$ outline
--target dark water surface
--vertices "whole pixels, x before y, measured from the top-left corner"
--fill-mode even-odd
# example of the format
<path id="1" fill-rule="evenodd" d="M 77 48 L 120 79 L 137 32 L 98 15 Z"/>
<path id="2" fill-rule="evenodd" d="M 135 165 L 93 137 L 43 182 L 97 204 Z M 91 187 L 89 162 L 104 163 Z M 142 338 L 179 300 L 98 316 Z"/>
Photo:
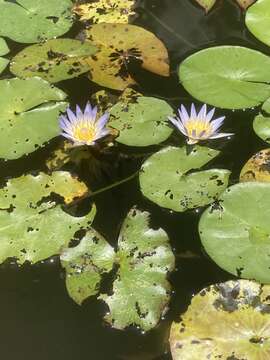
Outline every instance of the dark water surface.
<path id="1" fill-rule="evenodd" d="M 231 275 L 218 268 L 202 250 L 197 230 L 198 220 L 203 209 L 179 214 L 162 209 L 143 198 L 139 190 L 138 179 L 95 197 L 98 211 L 94 227 L 105 235 L 110 242 L 115 245 L 121 223 L 129 209 L 136 204 L 140 209 L 151 211 L 153 227 L 163 227 L 169 235 L 177 260 L 177 269 L 170 277 L 174 291 L 168 313 L 157 328 L 144 335 L 135 329 L 124 331 L 111 330 L 101 319 L 106 310 L 105 305 L 92 298 L 79 307 L 68 296 L 65 288 L 64 275 L 57 258 L 32 266 L 26 265 L 19 269 L 10 262 L 0 266 L 0 320 L 1 358 L 9 360 L 72 360 L 76 359 L 107 360 L 160 360 L 171 359 L 167 342 L 170 322 L 179 318 L 179 314 L 187 308 L 193 294 L 202 288 L 212 283 L 232 279 Z M 195 100 L 190 97 L 179 84 L 176 73 L 178 64 L 190 54 L 203 48 L 215 45 L 228 44 L 241 45 L 257 49 L 267 53 L 268 49 L 256 41 L 245 28 L 243 15 L 233 1 L 227 0 L 221 1 L 208 16 L 190 0 L 144 0 L 139 10 L 139 15 L 135 23 L 155 33 L 166 45 L 169 51 L 172 65 L 172 76 L 167 79 L 148 74 L 134 65 L 131 70 L 138 81 L 140 91 L 147 95 L 152 95 L 166 99 L 176 108 L 181 102 L 188 104 Z M 211 146 L 222 149 L 222 155 L 213 161 L 215 166 L 232 170 L 231 183 L 237 182 L 240 170 L 243 165 L 251 155 L 265 146 L 252 131 L 252 120 L 259 110 L 254 110 L 231 112 L 225 111 L 227 117 L 225 130 L 237 134 L 228 142 L 211 142 Z M 45 148 L 21 160 L 0 163 L 1 181 L 11 176 L 19 176 L 28 171 L 45 169 L 44 160 L 48 154 L 57 144 L 57 139 Z M 118 146 L 123 155 L 111 168 L 110 171 L 96 182 L 97 189 L 124 177 L 138 169 L 143 158 L 127 157 L 129 150 L 124 147 Z M 91 95 L 100 88 L 81 75 L 78 79 L 66 81 L 57 85 L 69 94 L 72 104 L 79 103 L 84 105 Z M 18 52 L 21 46 L 8 42 L 12 50 L 11 56 Z M 185 258 L 182 254 L 188 250 L 195 254 L 196 258 Z M 89 182 L 86 171 L 81 169 L 80 177 Z M 78 29 L 76 25 L 69 35 L 75 36 Z M 177 143 L 179 139 L 173 137 L 169 143 Z M 88 204 L 84 204 L 80 210 L 84 211 Z M 110 161 L 116 159 L 113 153 Z M 11 76 L 6 71 L 5 76 Z"/>

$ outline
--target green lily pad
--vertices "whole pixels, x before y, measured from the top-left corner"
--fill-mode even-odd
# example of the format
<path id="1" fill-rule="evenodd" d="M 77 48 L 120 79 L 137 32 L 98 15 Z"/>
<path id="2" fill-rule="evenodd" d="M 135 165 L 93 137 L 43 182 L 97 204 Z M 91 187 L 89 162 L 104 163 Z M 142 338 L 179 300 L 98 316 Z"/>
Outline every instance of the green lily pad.
<path id="1" fill-rule="evenodd" d="M 76 77 L 85 72 L 89 71 L 89 65 L 86 64 L 85 59 L 96 52 L 96 48 L 91 43 L 87 41 L 83 43 L 77 40 L 69 39 L 54 39 L 43 43 L 37 44 L 27 47 L 17 54 L 12 60 L 10 69 L 13 74 L 23 78 L 38 76 L 48 81 L 53 83 Z"/>
<path id="2" fill-rule="evenodd" d="M 142 68 L 162 76 L 169 76 L 169 62 L 167 49 L 161 41 L 152 33 L 138 26 L 127 24 L 120 24 L 100 23 L 92 26 L 87 32 L 87 38 L 100 49 L 92 58 L 87 59 L 90 69 L 90 79 L 100 85 L 118 90 L 123 90 L 131 84 L 135 84 L 135 80 L 130 75 L 128 69 L 128 64 L 132 59 L 141 62 Z"/>
<path id="3" fill-rule="evenodd" d="M 270 224 L 269 220 L 270 212 L 270 184 L 261 182 L 244 182 L 230 187 L 220 196 L 219 201 L 208 208 L 202 215 L 199 225 L 199 229 L 202 243 L 207 253 L 220 267 L 233 274 L 243 278 L 254 279 L 263 283 L 270 283 L 270 268 L 269 264 L 270 250 Z"/>
<path id="4" fill-rule="evenodd" d="M 173 130 L 168 124 L 168 116 L 173 116 L 173 110 L 165 101 L 151 97 L 137 96 L 139 97 L 133 97 L 131 102 L 121 101 L 119 102 L 110 109 L 110 120 L 109 125 L 115 128 L 119 131 L 119 135 L 116 140 L 117 142 L 131 146 L 145 146 L 157 144 L 167 139 L 171 134 Z"/>
<path id="5" fill-rule="evenodd" d="M 216 0 L 196 0 L 197 3 L 204 8 L 207 13 L 215 4 L 216 2 Z"/>
<path id="6" fill-rule="evenodd" d="M 9 51 L 8 45 L 7 45 L 6 41 L 2 38 L 0 38 L 0 69 L 0 73 L 4 70 L 9 62 L 9 60 L 2 57 L 2 56 L 7 54 Z"/>
<path id="7" fill-rule="evenodd" d="M 268 143 L 270 143 L 270 116 L 265 116 L 261 114 L 260 114 L 256 116 L 253 122 L 253 128 L 256 134 L 263 140 Z"/>
<path id="8" fill-rule="evenodd" d="M 223 108 L 234 109 L 249 108 L 258 105 L 270 97 L 270 58 L 262 53 L 254 50 L 238 46 L 219 46 L 217 47 L 207 48 L 192 55 L 182 62 L 179 69 L 179 74 L 180 80 L 187 91 L 194 97 L 202 102 Z"/>
<path id="9" fill-rule="evenodd" d="M 236 0 L 236 1 L 243 10 L 244 8 L 244 10 L 251 6 L 253 3 L 257 1 L 258 0 Z"/>
<path id="10" fill-rule="evenodd" d="M 146 331 L 156 326 L 166 309 L 170 296 L 170 285 L 167 279 L 168 272 L 172 271 L 174 267 L 174 256 L 169 244 L 169 240 L 166 233 L 162 229 L 154 230 L 149 227 L 149 213 L 132 208 L 122 226 L 119 237 L 118 250 L 116 258 L 119 268 L 113 286 L 112 295 L 102 294 L 99 298 L 103 300 L 108 304 L 109 312 L 104 318 L 115 328 L 122 329 L 130 325 L 137 325 Z"/>
<path id="11" fill-rule="evenodd" d="M 241 171 L 240 176 L 240 182 L 255 181 L 270 182 L 270 149 L 268 148 L 269 149 L 264 149 L 260 151 L 251 157 L 244 166 Z"/>
<path id="12" fill-rule="evenodd" d="M 104 238 L 93 229 L 90 229 L 83 238 L 78 246 L 64 250 L 61 255 L 61 263 L 66 271 L 66 287 L 71 298 L 80 305 L 84 300 L 90 296 L 96 295 L 99 291 L 99 287 L 102 275 L 112 269 L 115 255 L 113 248 L 108 244 Z"/>
<path id="13" fill-rule="evenodd" d="M 181 212 L 190 209 L 206 205 L 214 201 L 219 195 L 227 187 L 230 171 L 221 169 L 213 169 L 190 173 L 191 170 L 199 169 L 217 156 L 220 152 L 206 147 L 195 146 L 192 151 L 188 154 L 185 146 L 180 148 L 169 146 L 156 153 L 151 156 L 143 163 L 140 174 L 140 185 L 142 193 L 148 198 L 160 206 Z"/>
<path id="14" fill-rule="evenodd" d="M 191 304 L 185 314 L 181 316 L 181 321 L 173 323 L 170 334 L 170 343 L 172 356 L 173 360 L 206 360 L 210 359 L 231 360 L 241 359 L 256 360 L 268 360 L 270 352 L 270 330 L 269 326 L 270 320 L 270 286 L 263 286 L 255 282 L 244 280 L 238 280 L 212 285 L 200 291 L 197 295 L 193 297 Z"/>
<path id="15" fill-rule="evenodd" d="M 73 10 L 75 14 L 79 15 L 81 21 L 89 21 L 89 20 L 93 23 L 128 23 L 130 16 L 135 15 L 135 13 L 133 10 L 136 0 L 95 0 L 90 3 L 82 4 L 78 4 L 74 6 Z"/>
<path id="16" fill-rule="evenodd" d="M 269 98 L 263 103 L 262 108 L 262 110 L 270 114 L 270 98 Z"/>
<path id="17" fill-rule="evenodd" d="M 264 43 L 270 46 L 270 4 L 268 0 L 258 0 L 247 10 L 245 20 L 246 25 L 250 32 L 258 39 Z"/>
<path id="18" fill-rule="evenodd" d="M 59 134 L 58 118 L 60 111 L 64 111 L 68 104 L 62 101 L 66 98 L 66 94 L 62 91 L 39 78 L 34 78 L 23 80 L 15 78 L 13 79 L 0 80 L 0 94 L 1 92 L 0 103 L 1 109 L 0 120 L 1 124 L 0 129 L 0 157 L 7 159 L 15 159 L 34 151 L 45 143 Z"/>
<path id="19" fill-rule="evenodd" d="M 67 32 L 73 24 L 72 14 L 71 12 L 72 2 L 69 0 L 45 0 L 18 0 L 15 2 L 0 0 L 0 24 L 1 22 L 0 36 L 5 36 L 15 41 L 23 43 L 29 43 L 40 42 L 44 40 L 60 36 Z"/>
<path id="20" fill-rule="evenodd" d="M 67 246 L 70 241 L 78 230 L 85 228 L 89 228 L 95 215 L 95 207 L 93 207 L 89 214 L 82 217 L 74 217 L 63 211 L 62 204 L 69 204 L 76 198 L 80 198 L 86 194 L 88 190 L 85 184 L 80 182 L 68 172 L 59 171 L 48 175 L 41 173 L 36 176 L 29 175 L 23 176 L 9 180 L 4 187 L 0 189 L 0 206 L 1 210 L 0 215 L 0 263 L 9 258 L 15 257 L 20 265 L 26 261 L 34 263 L 59 253 L 62 247 Z"/>

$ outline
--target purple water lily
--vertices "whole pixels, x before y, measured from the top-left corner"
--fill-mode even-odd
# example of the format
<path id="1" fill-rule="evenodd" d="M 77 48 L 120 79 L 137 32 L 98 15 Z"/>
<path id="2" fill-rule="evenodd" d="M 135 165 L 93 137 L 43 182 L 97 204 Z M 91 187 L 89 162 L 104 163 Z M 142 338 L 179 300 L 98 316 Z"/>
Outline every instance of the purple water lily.
<path id="1" fill-rule="evenodd" d="M 96 141 L 104 137 L 110 133 L 109 129 L 106 128 L 106 125 L 109 118 L 109 113 L 104 113 L 101 117 L 97 118 L 97 107 L 92 107 L 89 101 L 86 105 L 84 112 L 82 111 L 78 105 L 76 105 L 76 112 L 73 112 L 69 107 L 66 111 L 66 115 L 61 115 L 59 119 L 59 124 L 62 131 L 61 135 L 73 142 L 75 146 L 88 145 L 95 145 Z"/>
<path id="2" fill-rule="evenodd" d="M 205 103 L 197 114 L 194 104 L 192 103 L 190 115 L 186 108 L 183 104 L 178 111 L 180 117 L 168 117 L 172 124 L 184 135 L 188 138 L 187 143 L 190 144 L 195 144 L 201 140 L 213 139 L 225 137 L 233 135 L 232 133 L 219 133 L 219 130 L 225 118 L 225 116 L 220 117 L 216 119 L 213 119 L 215 108 L 214 108 L 207 113 L 207 107 Z"/>

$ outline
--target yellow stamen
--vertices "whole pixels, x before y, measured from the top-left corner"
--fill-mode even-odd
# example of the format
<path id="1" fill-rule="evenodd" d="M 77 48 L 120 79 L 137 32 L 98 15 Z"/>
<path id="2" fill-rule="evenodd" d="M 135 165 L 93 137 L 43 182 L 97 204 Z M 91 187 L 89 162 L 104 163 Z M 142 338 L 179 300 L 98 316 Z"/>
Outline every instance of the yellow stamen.
<path id="1" fill-rule="evenodd" d="M 188 138 L 193 139 L 207 139 L 211 135 L 212 131 L 211 123 L 204 121 L 196 119 L 193 120 L 193 119 L 186 122 L 185 127 L 187 131 Z"/>
<path id="2" fill-rule="evenodd" d="M 76 126 L 74 130 L 74 138 L 78 140 L 79 141 L 85 142 L 89 142 L 90 143 L 94 141 L 96 137 L 96 130 L 95 126 L 90 126 L 87 124 L 81 124 L 83 125 Z"/>

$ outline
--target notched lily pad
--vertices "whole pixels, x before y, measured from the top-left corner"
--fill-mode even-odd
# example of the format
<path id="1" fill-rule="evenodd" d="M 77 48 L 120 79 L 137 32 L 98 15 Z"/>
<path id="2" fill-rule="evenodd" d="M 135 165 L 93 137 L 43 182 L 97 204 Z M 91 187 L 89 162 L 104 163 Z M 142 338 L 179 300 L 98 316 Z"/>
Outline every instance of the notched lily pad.
<path id="1" fill-rule="evenodd" d="M 270 182 L 270 149 L 268 148 L 269 149 L 264 149 L 260 151 L 251 157 L 244 166 L 241 171 L 240 176 L 240 182 L 255 181 Z"/>
<path id="2" fill-rule="evenodd" d="M 270 286 L 267 285 L 263 286 L 253 281 L 239 280 L 212 285 L 200 291 L 197 295 L 193 297 L 191 304 L 185 314 L 181 316 L 181 322 L 172 324 L 170 335 L 170 344 L 173 360 L 210 360 L 214 359 L 227 360 L 245 359 L 252 360 L 268 360 L 270 352 Z"/>
<path id="3" fill-rule="evenodd" d="M 260 114 L 256 116 L 253 122 L 253 128 L 256 134 L 263 140 L 268 143 L 270 143 L 270 115 L 265 116 L 262 114 Z"/>
<path id="4" fill-rule="evenodd" d="M 196 0 L 197 3 L 204 8 L 207 13 L 215 4 L 216 2 L 216 0 Z"/>
<path id="5" fill-rule="evenodd" d="M 123 329 L 130 325 L 137 325 L 146 331 L 156 326 L 166 309 L 170 296 L 170 285 L 167 279 L 168 273 L 174 269 L 174 256 L 170 247 L 167 235 L 162 229 L 154 230 L 149 227 L 149 213 L 132 208 L 122 226 L 119 238 L 116 260 L 119 266 L 112 290 L 112 295 L 108 295 L 102 294 L 99 298 L 103 300 L 108 304 L 109 312 L 105 318 L 114 328 Z"/>
<path id="6" fill-rule="evenodd" d="M 190 209 L 206 205 L 216 200 L 219 195 L 227 187 L 230 171 L 222 169 L 213 169 L 190 173 L 191 170 L 199 169 L 217 156 L 220 152 L 206 147 L 195 146 L 192 151 L 188 154 L 185 146 L 180 148 L 169 146 L 156 153 L 151 156 L 143 163 L 140 174 L 140 184 L 141 190 L 146 197 L 160 206 L 181 212 Z"/>
<path id="7" fill-rule="evenodd" d="M 118 90 L 123 90 L 128 86 L 135 83 L 129 73 L 128 68 L 130 61 L 135 61 L 140 62 L 143 68 L 156 74 L 163 76 L 169 76 L 168 53 L 163 43 L 152 33 L 138 26 L 127 24 L 118 24 L 101 23 L 92 26 L 87 32 L 87 38 L 100 49 L 96 54 L 87 60 L 90 67 L 90 79 L 100 85 Z"/>
<path id="8" fill-rule="evenodd" d="M 96 52 L 96 48 L 91 43 L 87 41 L 83 43 L 77 40 L 69 39 L 55 39 L 45 42 L 27 47 L 17 54 L 12 60 L 10 69 L 13 74 L 23 78 L 38 76 L 48 81 L 53 83 L 76 77 L 85 72 L 89 71 L 89 66 L 85 61 L 86 58 L 91 56 Z"/>
<path id="9" fill-rule="evenodd" d="M 13 2 L 2 0 L 0 2 L 0 21 L 1 25 L 0 32 L 0 36 L 5 36 L 15 41 L 23 43 L 29 43 L 40 42 L 55 37 L 61 36 L 69 30 L 73 23 L 72 15 L 71 11 L 72 3 L 70 0 L 63 0 L 59 1 L 51 0 L 18 0 Z"/>
<path id="10" fill-rule="evenodd" d="M 204 247 L 209 256 L 223 269 L 241 278 L 254 279 L 262 283 L 270 283 L 270 268 L 269 264 L 270 252 L 270 224 L 269 220 L 270 212 L 270 184 L 265 182 L 243 182 L 230 187 L 223 192 L 218 201 L 208 208 L 203 214 L 200 220 L 199 229 L 201 240 Z"/>
<path id="11" fill-rule="evenodd" d="M 255 2 L 258 0 L 236 0 L 236 1 L 242 9 L 246 10 L 249 7 Z"/>
<path id="12" fill-rule="evenodd" d="M 9 49 L 7 44 L 5 40 L 2 38 L 0 38 L 0 69 L 0 73 L 4 70 L 9 62 L 9 60 L 2 57 L 8 53 L 9 53 Z"/>
<path id="13" fill-rule="evenodd" d="M 145 146 L 157 144 L 167 139 L 171 134 L 173 130 L 172 128 L 168 126 L 168 116 L 173 116 L 173 110 L 165 101 L 151 97 L 137 96 L 133 96 L 129 100 L 125 99 L 119 102 L 110 109 L 110 118 L 109 125 L 115 128 L 119 131 L 119 135 L 116 140 L 120 143 L 131 146 Z"/>
<path id="14" fill-rule="evenodd" d="M 251 6 L 250 6 L 246 13 L 245 23 L 250 32 L 258 39 L 269 46 L 270 46 L 270 4 L 268 0 L 258 0 Z"/>
<path id="15" fill-rule="evenodd" d="M 66 98 L 66 94 L 62 91 L 39 78 L 34 78 L 23 80 L 14 78 L 12 79 L 0 80 L 0 91 L 1 95 L 0 100 L 1 111 L 0 116 L 0 158 L 11 159 L 16 159 L 35 150 L 51 139 L 59 135 L 59 130 L 58 119 L 60 111 L 65 111 L 68 104 L 62 101 Z"/>
<path id="16" fill-rule="evenodd" d="M 250 108 L 258 105 L 270 97 L 270 58 L 262 53 L 248 48 L 237 46 L 218 46 L 202 50 L 190 56 L 180 64 L 179 73 L 180 81 L 188 92 L 197 99 L 204 103 L 207 103 L 218 107 L 232 109 Z"/>
<path id="17" fill-rule="evenodd" d="M 66 271 L 66 287 L 71 298 L 80 305 L 87 297 L 95 295 L 99 292 L 99 287 L 102 275 L 112 269 L 115 255 L 113 248 L 108 244 L 104 238 L 93 229 L 90 229 L 76 247 L 68 248 L 61 253 L 61 263 Z"/>
<path id="18" fill-rule="evenodd" d="M 4 187 L 0 189 L 0 263 L 9 258 L 15 257 L 20 265 L 26 261 L 34 263 L 59 253 L 62 247 L 67 246 L 70 241 L 78 230 L 89 228 L 93 220 L 95 213 L 95 207 L 86 215 L 82 217 L 74 217 L 63 211 L 62 205 L 69 204 L 74 200 L 84 196 L 88 190 L 85 184 L 80 182 L 68 172 L 59 171 L 48 175 L 41 173 L 36 176 L 29 175 L 23 176 L 9 180 Z"/>
<path id="19" fill-rule="evenodd" d="M 98 23 L 128 23 L 130 16 L 137 14 L 133 10 L 136 0 L 94 0 L 89 3 L 83 4 L 76 4 L 73 9 L 74 13 L 78 15 L 81 21 L 90 21 L 95 24 Z"/>

